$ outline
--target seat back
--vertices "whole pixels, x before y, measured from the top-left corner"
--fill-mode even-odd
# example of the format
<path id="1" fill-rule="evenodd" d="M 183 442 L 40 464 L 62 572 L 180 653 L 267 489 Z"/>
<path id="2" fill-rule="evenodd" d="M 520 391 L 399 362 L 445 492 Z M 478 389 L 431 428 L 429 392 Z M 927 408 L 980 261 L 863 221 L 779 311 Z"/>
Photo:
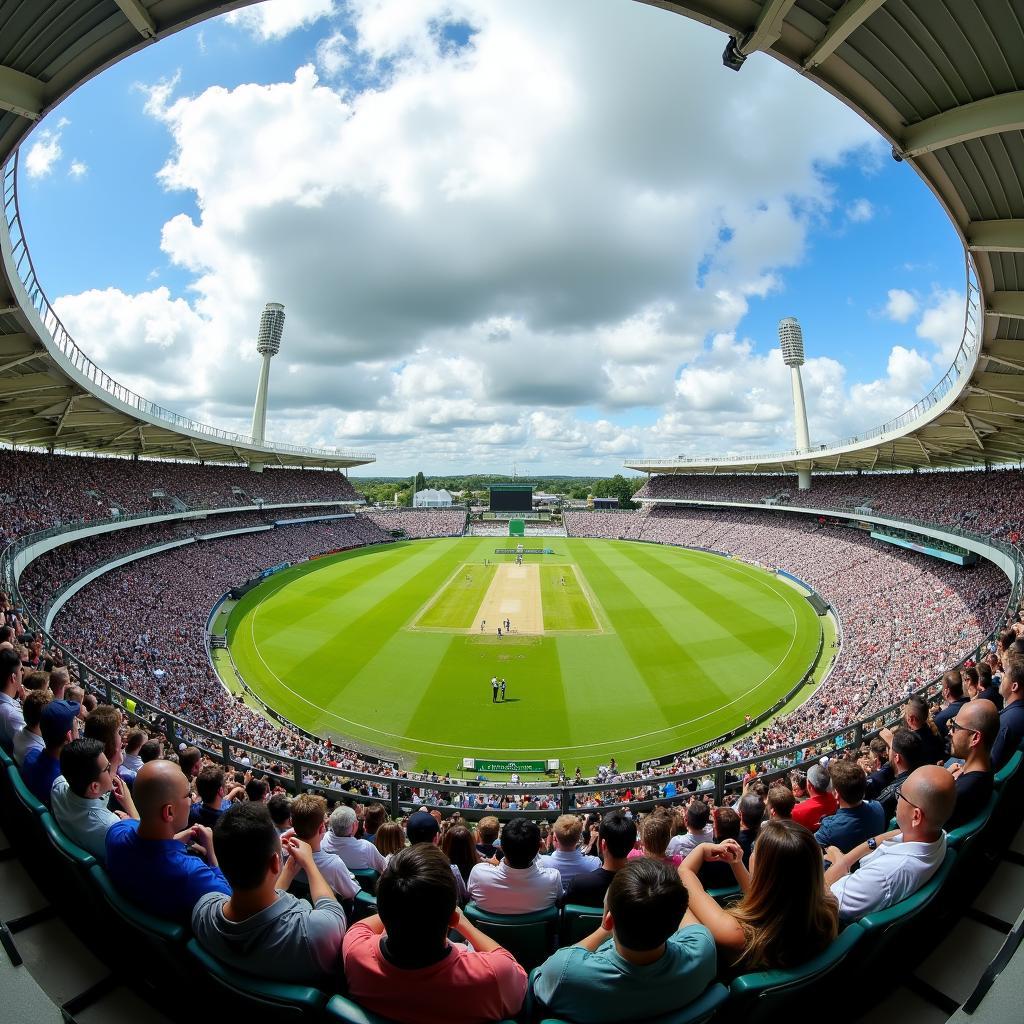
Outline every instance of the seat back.
<path id="1" fill-rule="evenodd" d="M 857 923 L 847 927 L 825 951 L 798 968 L 787 970 L 772 970 L 742 975 L 733 981 L 729 990 L 729 1014 L 731 1019 L 742 1020 L 746 1024 L 774 1024 L 806 1012 L 808 1006 L 827 1006 L 829 993 L 846 990 L 839 976 L 851 965 L 851 954 L 865 934 Z"/>
<path id="2" fill-rule="evenodd" d="M 947 833 L 947 846 L 964 854 L 977 841 L 990 818 L 998 799 L 998 795 L 993 793 L 983 810 L 972 820 Z"/>
<path id="3" fill-rule="evenodd" d="M 707 895 L 713 898 L 722 906 L 727 906 L 736 901 L 742 896 L 742 890 L 738 884 L 730 886 L 717 888 L 712 888 L 707 890 Z"/>
<path id="4" fill-rule="evenodd" d="M 566 904 L 563 909 L 560 945 L 565 946 L 575 944 L 595 931 L 603 919 L 603 908 L 574 904 Z"/>
<path id="5" fill-rule="evenodd" d="M 351 1000 L 340 995 L 334 995 L 328 1002 L 324 1015 L 324 1019 L 329 1022 L 340 1022 L 340 1024 L 394 1024 L 389 1018 L 385 1018 L 364 1009 Z M 516 1022 L 505 1020 L 497 1024 L 516 1024 Z"/>
<path id="6" fill-rule="evenodd" d="M 558 910 L 553 907 L 534 913 L 519 915 L 497 915 L 481 910 L 473 901 L 465 906 L 465 914 L 474 925 L 513 954 L 519 963 L 528 969 L 542 963 L 554 948 L 558 924 Z"/>
<path id="7" fill-rule="evenodd" d="M 52 896 L 55 906 L 73 908 L 72 924 L 79 923 L 85 928 L 88 917 L 98 912 L 100 906 L 98 893 L 89 880 L 88 870 L 97 863 L 93 855 L 73 842 L 64 834 L 51 814 L 46 813 L 39 819 L 48 841 L 51 854 L 51 862 L 58 869 L 50 875 L 54 890 Z"/>
<path id="8" fill-rule="evenodd" d="M 41 823 L 42 816 L 49 813 L 46 808 L 29 789 L 23 780 L 17 768 L 12 765 L 6 772 L 12 797 L 10 804 L 10 830 L 8 837 L 12 844 L 20 852 L 22 859 L 36 864 L 53 860 L 50 847 Z"/>
<path id="9" fill-rule="evenodd" d="M 1013 755 L 1009 761 L 994 775 L 994 785 L 997 790 L 1001 788 L 1007 780 L 1014 776 L 1020 768 L 1022 760 L 1024 760 L 1024 752 L 1018 750 Z"/>
<path id="10" fill-rule="evenodd" d="M 858 969 L 862 977 L 884 978 L 892 974 L 884 968 L 896 962 L 907 963 L 908 949 L 928 947 L 924 944 L 915 942 L 944 910 L 942 896 L 949 891 L 951 881 L 954 877 L 954 868 L 960 855 L 956 850 L 947 848 L 944 859 L 938 870 L 928 882 L 912 895 L 888 908 L 865 915 L 859 923 L 866 936 Z"/>
<path id="11" fill-rule="evenodd" d="M 658 1015 L 643 1015 L 644 1024 L 706 1024 L 729 999 L 729 990 L 723 985 L 716 982 L 711 985 L 697 999 L 681 1009 Z M 531 1020 L 538 1020 L 542 1024 L 585 1024 L 586 1018 L 582 1016 L 572 1020 L 548 1015 L 543 1006 L 533 995 L 534 982 L 538 972 L 535 968 L 530 974 L 528 994 L 523 1016 Z"/>
<path id="12" fill-rule="evenodd" d="M 361 869 L 359 870 L 352 870 L 351 873 L 359 883 L 361 890 L 372 895 L 375 893 L 377 881 L 379 877 L 379 873 L 372 869 Z"/>
<path id="13" fill-rule="evenodd" d="M 245 974 L 222 963 L 203 949 L 195 939 L 190 939 L 187 944 L 188 955 L 195 964 L 207 990 L 207 1001 L 203 1001 L 204 1015 L 215 1016 L 218 1010 L 227 1017 L 243 1020 L 248 1024 L 260 1022 L 297 1022 L 318 1020 L 327 1000 L 327 994 L 314 987 L 271 981 Z"/>

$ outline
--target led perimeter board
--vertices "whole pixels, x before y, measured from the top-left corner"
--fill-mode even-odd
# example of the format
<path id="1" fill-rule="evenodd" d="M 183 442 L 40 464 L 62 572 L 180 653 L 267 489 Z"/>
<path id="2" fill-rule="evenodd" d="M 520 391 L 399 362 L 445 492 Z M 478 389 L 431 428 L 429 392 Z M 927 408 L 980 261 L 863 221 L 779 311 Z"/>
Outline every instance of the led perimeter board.
<path id="1" fill-rule="evenodd" d="M 533 507 L 532 497 L 533 493 L 533 484 L 497 484 L 490 487 L 490 511 L 495 512 L 531 512 Z"/>

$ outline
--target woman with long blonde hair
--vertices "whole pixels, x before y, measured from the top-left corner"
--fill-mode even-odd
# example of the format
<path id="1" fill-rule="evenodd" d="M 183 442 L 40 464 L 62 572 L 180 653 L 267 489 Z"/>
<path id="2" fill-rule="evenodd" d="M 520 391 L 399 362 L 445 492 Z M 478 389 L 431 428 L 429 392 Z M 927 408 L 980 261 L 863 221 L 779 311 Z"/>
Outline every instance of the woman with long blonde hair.
<path id="1" fill-rule="evenodd" d="M 825 886 L 822 852 L 810 831 L 792 820 L 771 819 L 760 830 L 751 857 L 749 874 L 742 861 L 742 849 L 735 840 L 696 846 L 678 870 L 690 898 L 686 923 L 701 923 L 710 930 L 725 963 L 731 964 L 731 974 L 798 966 L 824 950 L 838 934 L 838 906 Z M 739 902 L 726 909 L 706 894 L 697 874 L 706 862 L 728 862 L 743 894 Z"/>

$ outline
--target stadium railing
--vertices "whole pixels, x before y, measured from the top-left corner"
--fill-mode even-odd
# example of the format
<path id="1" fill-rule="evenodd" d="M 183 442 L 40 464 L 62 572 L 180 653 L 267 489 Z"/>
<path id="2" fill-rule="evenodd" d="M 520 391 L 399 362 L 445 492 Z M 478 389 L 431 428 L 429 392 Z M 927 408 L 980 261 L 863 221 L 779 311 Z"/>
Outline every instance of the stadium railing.
<path id="1" fill-rule="evenodd" d="M 333 798 L 343 792 L 350 799 L 385 802 L 396 817 L 422 805 L 451 808 L 470 818 L 494 815 L 505 821 L 516 817 L 552 819 L 563 812 L 626 807 L 640 812 L 660 804 L 687 801 L 694 792 L 713 794 L 717 802 L 740 787 L 742 777 L 752 765 L 761 777 L 772 778 L 804 763 L 809 749 L 815 758 L 861 742 L 900 718 L 906 698 L 841 728 L 786 747 L 692 771 L 652 775 L 631 772 L 621 781 L 571 785 L 564 781 L 523 784 L 438 782 L 414 772 L 385 773 L 336 768 L 270 751 L 201 726 L 164 710 L 104 675 L 50 635 L 21 598 L 17 579 L 26 562 L 18 556 L 40 540 L 80 530 L 82 522 L 25 535 L 8 545 L 0 556 L 0 579 L 16 605 L 24 609 L 33 627 L 44 633 L 50 646 L 61 651 L 70 669 L 105 701 L 119 706 L 134 721 L 157 726 L 175 746 L 189 742 L 229 766 L 244 770 L 251 766 L 292 791 L 312 790 Z M 948 533 L 972 538 L 996 548 L 1016 566 L 1007 607 L 995 630 L 958 664 L 977 659 L 1020 602 L 1024 557 L 1019 547 L 997 539 L 951 528 Z M 518 809 L 463 806 L 464 800 L 452 802 L 452 795 L 480 794 L 498 801 L 504 796 L 532 794 L 550 796 L 549 806 Z M 623 800 L 623 793 L 639 786 L 660 788 L 644 799 Z M 937 678 L 913 691 L 930 697 L 942 686 Z M 677 783 L 677 796 L 666 798 L 661 788 L 669 782 Z"/>

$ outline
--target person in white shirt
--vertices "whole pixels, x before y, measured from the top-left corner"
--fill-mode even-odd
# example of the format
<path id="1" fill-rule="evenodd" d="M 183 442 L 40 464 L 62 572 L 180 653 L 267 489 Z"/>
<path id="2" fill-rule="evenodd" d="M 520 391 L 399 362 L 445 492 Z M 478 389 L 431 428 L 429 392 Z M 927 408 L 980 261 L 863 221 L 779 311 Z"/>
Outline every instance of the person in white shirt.
<path id="1" fill-rule="evenodd" d="M 949 772 L 937 765 L 925 765 L 914 770 L 897 791 L 896 817 L 899 828 L 869 840 L 845 854 L 831 846 L 825 852 L 825 859 L 832 863 L 824 878 L 839 904 L 840 922 L 845 923 L 855 921 L 868 914 L 892 906 L 920 889 L 935 873 L 943 862 L 946 850 L 946 834 L 942 828 L 952 814 L 956 800 L 955 780 Z M 859 861 L 861 868 L 850 875 L 851 866 Z"/>
<path id="2" fill-rule="evenodd" d="M 14 736 L 25 726 L 21 702 L 24 698 L 25 692 L 22 682 L 22 665 L 19 655 L 12 648 L 0 649 L 0 746 L 8 753 L 12 753 Z"/>
<path id="3" fill-rule="evenodd" d="M 541 865 L 546 868 L 558 869 L 564 889 L 570 881 L 578 875 L 596 870 L 602 863 L 601 858 L 583 854 L 578 848 L 584 820 L 574 815 L 562 815 L 556 821 L 552 832 L 556 845 L 552 853 L 541 860 Z"/>
<path id="4" fill-rule="evenodd" d="M 112 825 L 125 818 L 138 819 L 138 814 L 127 786 L 116 774 L 106 756 L 103 743 L 96 739 L 78 738 L 66 744 L 60 754 L 60 774 L 54 782 L 51 791 L 51 809 L 56 822 L 68 838 L 94 856 L 101 864 L 106 862 L 106 832 Z M 111 791 L 124 809 L 120 814 L 107 809 L 107 796 Z"/>
<path id="5" fill-rule="evenodd" d="M 710 807 L 704 800 L 693 798 L 686 807 L 685 812 L 687 830 L 685 834 L 673 836 L 666 850 L 666 857 L 672 857 L 678 855 L 684 858 L 699 844 L 714 842 L 714 831 L 710 821 Z"/>
<path id="6" fill-rule="evenodd" d="M 481 909 L 489 913 L 515 915 L 539 911 L 554 905 L 564 895 L 560 872 L 556 869 L 542 867 L 543 860 L 537 861 L 541 842 L 540 829 L 535 822 L 517 818 L 506 825 L 502 833 L 502 850 L 505 856 L 500 864 L 484 863 L 476 865 L 470 873 L 468 885 L 469 896 Z"/>
<path id="7" fill-rule="evenodd" d="M 313 852 L 313 860 L 324 879 L 336 894 L 344 899 L 353 899 L 361 888 L 343 860 L 336 854 L 323 851 L 321 845 L 326 829 L 326 802 L 323 797 L 307 793 L 299 796 L 292 802 L 291 811 L 293 834 L 308 844 Z M 300 869 L 295 878 L 302 883 L 307 881 L 305 872 Z"/>
<path id="8" fill-rule="evenodd" d="M 351 871 L 362 870 L 372 870 L 383 873 L 385 865 L 384 857 L 373 844 L 364 839 L 353 838 L 358 826 L 358 819 L 354 810 L 348 806 L 340 805 L 334 809 L 329 818 L 329 829 L 326 833 L 321 844 L 322 851 L 339 856 Z"/>
<path id="9" fill-rule="evenodd" d="M 33 749 L 43 749 L 45 745 L 41 733 L 40 726 L 42 710 L 53 698 L 47 690 L 32 690 L 26 695 L 22 709 L 25 722 L 25 726 L 14 735 L 13 744 L 13 758 L 19 769 L 23 766 L 26 755 Z"/>

